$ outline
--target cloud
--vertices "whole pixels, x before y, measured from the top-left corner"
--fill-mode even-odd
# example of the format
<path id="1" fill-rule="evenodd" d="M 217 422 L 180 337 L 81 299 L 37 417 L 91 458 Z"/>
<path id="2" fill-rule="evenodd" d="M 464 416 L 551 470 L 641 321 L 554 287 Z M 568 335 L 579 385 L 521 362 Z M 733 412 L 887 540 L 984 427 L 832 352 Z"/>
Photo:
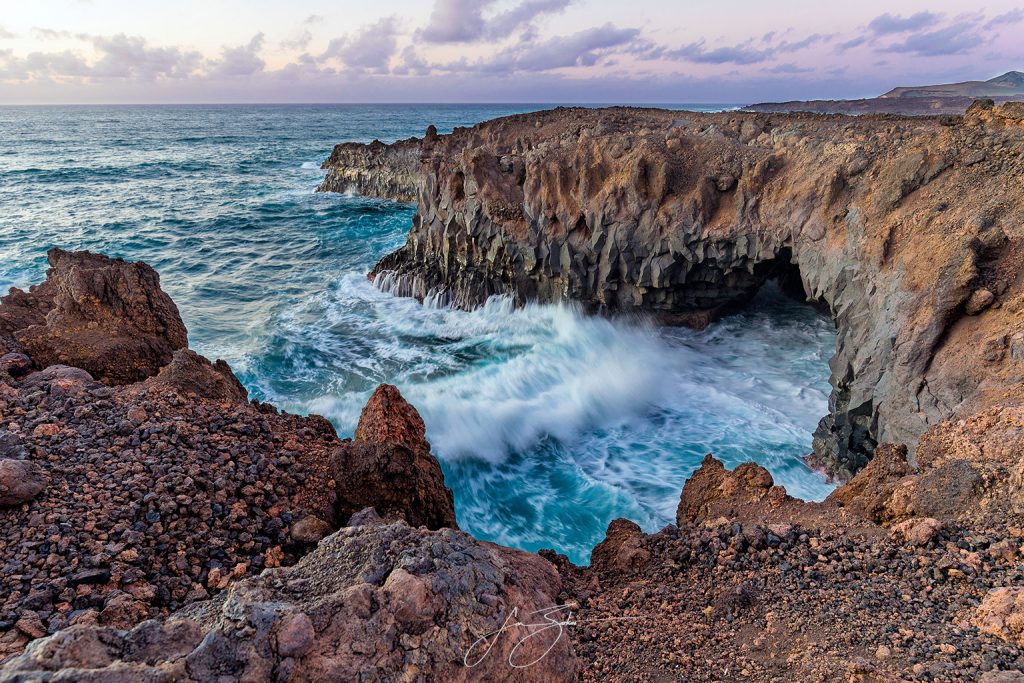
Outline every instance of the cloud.
<path id="1" fill-rule="evenodd" d="M 794 74 L 809 73 L 814 71 L 814 68 L 802 67 L 790 62 L 777 65 L 771 68 L 765 69 L 766 72 L 776 74 Z"/>
<path id="2" fill-rule="evenodd" d="M 4 28 L 1 24 L 0 26 L 0 39 L 11 39 L 16 37 L 16 34 L 13 33 Z"/>
<path id="3" fill-rule="evenodd" d="M 1017 8 L 996 16 L 986 23 L 984 27 L 987 30 L 995 28 L 999 28 L 1006 25 L 1017 23 L 1024 21 L 1024 8 Z"/>
<path id="4" fill-rule="evenodd" d="M 913 34 L 901 42 L 890 45 L 883 50 L 887 52 L 906 53 L 929 57 L 962 54 L 973 50 L 982 44 L 983 40 L 982 36 L 974 30 L 976 25 L 976 21 L 970 20 L 951 25 L 947 27 L 933 31 Z"/>
<path id="5" fill-rule="evenodd" d="M 830 40 L 835 36 L 822 34 L 812 34 L 798 41 L 789 41 L 785 40 L 772 44 L 775 35 L 769 32 L 759 44 L 752 40 L 737 45 L 712 48 L 708 48 L 703 40 L 674 49 L 655 47 L 648 49 L 643 57 L 647 59 L 666 59 L 716 65 L 726 64 L 747 65 L 763 63 L 780 55 L 799 51 L 818 43 Z"/>
<path id="6" fill-rule="evenodd" d="M 229 77 L 248 76 L 261 72 L 265 66 L 265 62 L 258 54 L 262 49 L 264 41 L 264 33 L 258 33 L 247 44 L 236 47 L 223 49 L 221 57 L 217 60 L 212 60 L 209 64 L 208 72 L 212 75 Z"/>
<path id="7" fill-rule="evenodd" d="M 91 36 L 80 33 L 76 33 L 66 30 L 61 30 L 39 27 L 34 27 L 30 30 L 33 36 L 41 40 L 75 39 L 80 40 L 90 40 Z"/>
<path id="8" fill-rule="evenodd" d="M 431 69 L 428 63 L 420 56 L 411 44 L 402 51 L 400 63 L 391 72 L 397 75 L 425 75 L 430 73 Z"/>
<path id="9" fill-rule="evenodd" d="M 119 34 L 111 37 L 96 36 L 91 40 L 101 56 L 92 66 L 90 75 L 97 77 L 139 78 L 145 80 L 151 80 L 158 77 L 173 78 L 182 78 L 190 75 L 201 65 L 202 57 L 198 52 L 185 52 L 175 47 L 149 47 L 145 39 Z"/>
<path id="10" fill-rule="evenodd" d="M 300 34 L 295 37 L 296 38 L 281 41 L 280 44 L 281 48 L 287 50 L 301 50 L 306 48 L 312 40 L 312 34 L 309 30 L 305 30 Z"/>
<path id="11" fill-rule="evenodd" d="M 485 12 L 495 5 L 496 0 L 436 0 L 427 25 L 416 34 L 419 39 L 431 43 L 458 43 L 475 42 L 489 39 L 500 40 L 524 29 L 532 33 L 536 21 L 543 16 L 564 11 L 575 0 L 524 0 L 511 8 L 488 17 L 484 16 Z"/>
<path id="12" fill-rule="evenodd" d="M 837 44 L 836 46 L 835 51 L 841 53 L 859 46 L 867 42 L 866 38 L 862 36 Z"/>
<path id="13" fill-rule="evenodd" d="M 436 0 L 427 25 L 418 33 L 418 37 L 427 42 L 436 43 L 454 43 L 478 40 L 482 36 L 485 23 L 483 17 L 483 10 L 493 4 L 495 0 Z"/>
<path id="14" fill-rule="evenodd" d="M 932 12 L 922 11 L 906 17 L 886 13 L 876 17 L 868 24 L 868 29 L 876 35 L 884 35 L 907 32 L 918 31 L 933 25 L 940 19 L 941 15 Z"/>
<path id="15" fill-rule="evenodd" d="M 320 57 L 321 61 L 333 58 L 348 66 L 378 73 L 388 73 L 391 58 L 397 53 L 397 38 L 399 33 L 398 20 L 394 17 L 386 17 L 348 36 L 331 40 L 326 50 Z"/>
<path id="16" fill-rule="evenodd" d="M 74 34 L 75 39 L 91 42 L 98 55 L 90 65 L 81 55 L 69 50 L 54 52 L 31 52 L 23 58 L 14 57 L 10 52 L 4 56 L 4 63 L 0 71 L 0 77 L 11 80 L 41 79 L 46 80 L 64 80 L 77 78 L 151 81 L 159 78 L 180 79 L 193 75 L 202 64 L 202 57 L 198 52 L 182 50 L 176 47 L 152 47 L 141 37 L 119 34 L 112 36 L 90 36 L 86 34 Z"/>
<path id="17" fill-rule="evenodd" d="M 498 14 L 487 20 L 484 37 L 500 38 L 510 35 L 519 29 L 532 25 L 535 20 L 543 15 L 563 12 L 574 0 L 526 0 L 517 6 Z"/>
<path id="18" fill-rule="evenodd" d="M 639 30 L 631 28 L 619 28 L 609 23 L 602 26 L 584 30 L 567 36 L 559 36 L 541 41 L 526 41 L 500 51 L 492 57 L 471 63 L 463 60 L 440 67 L 444 70 L 498 74 L 509 74 L 519 72 L 540 72 L 579 66 L 593 66 L 604 56 L 620 48 L 626 48 L 639 36 Z"/>
<path id="19" fill-rule="evenodd" d="M 304 19 L 302 23 L 305 25 L 312 25 L 317 24 L 323 22 L 325 18 L 321 15 L 315 14 L 311 14 Z"/>

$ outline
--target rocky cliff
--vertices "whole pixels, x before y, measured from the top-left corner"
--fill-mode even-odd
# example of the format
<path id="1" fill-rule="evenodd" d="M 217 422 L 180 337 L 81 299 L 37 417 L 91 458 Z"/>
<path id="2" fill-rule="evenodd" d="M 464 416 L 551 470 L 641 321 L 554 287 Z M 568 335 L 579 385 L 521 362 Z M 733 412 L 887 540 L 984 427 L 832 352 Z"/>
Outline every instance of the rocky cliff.
<path id="1" fill-rule="evenodd" d="M 708 114 L 639 109 L 561 109 L 494 120 L 444 136 L 430 135 L 419 143 L 417 211 L 406 245 L 380 262 L 370 275 L 394 293 L 424 298 L 428 293 L 461 307 L 474 307 L 496 294 L 545 302 L 573 300 L 596 312 L 647 312 L 667 321 L 703 325 L 746 300 L 770 277 L 829 309 L 839 336 L 832 361 L 830 412 L 816 431 L 815 452 L 829 469 L 845 477 L 865 465 L 876 444 L 886 441 L 906 444 L 912 453 L 923 430 L 949 417 L 1021 398 L 1019 361 L 1024 358 L 1020 272 L 1023 213 L 1020 197 L 1024 167 L 1024 115 L 1013 104 L 995 108 L 991 102 L 975 105 L 964 118 L 856 117 L 735 113 Z M 380 174 L 382 188 L 400 171 L 380 167 L 395 156 L 407 178 L 411 141 L 391 147 L 367 149 L 374 161 L 370 166 L 335 155 L 326 164 L 334 175 Z"/>
<path id="2" fill-rule="evenodd" d="M 370 144 L 344 143 L 336 145 L 330 156 L 321 166 L 328 172 L 317 191 L 323 192 L 357 192 L 365 196 L 394 199 L 399 201 L 410 202 L 415 200 L 419 173 L 420 139 L 412 138 L 388 145 L 376 140 Z"/>
<path id="3" fill-rule="evenodd" d="M 417 412 L 393 386 L 381 385 L 366 404 L 352 440 L 340 440 L 324 418 L 289 415 L 248 398 L 227 364 L 179 348 L 159 371 L 136 383 L 99 382 L 87 371 L 10 351 L 0 362 L 0 681 L 467 681 L 914 680 L 1019 683 L 1024 679 L 1024 572 L 1024 477 L 1020 461 L 1024 408 L 1005 405 L 931 426 L 920 440 L 915 464 L 901 445 L 881 445 L 868 466 L 821 504 L 795 500 L 762 468 L 749 462 L 730 471 L 709 455 L 681 492 L 675 524 L 650 535 L 628 520 L 614 520 L 587 567 L 576 567 L 552 550 L 532 554 L 480 541 L 456 529 L 453 503 Z M 120 309 L 106 288 L 123 289 L 142 268 L 85 254 L 62 253 L 47 280 L 65 283 L 82 264 L 111 268 L 76 296 L 95 303 L 94 317 L 137 354 L 132 367 L 151 357 L 130 338 L 150 334 L 128 321 L 148 319 L 166 307 L 154 279 L 131 299 L 156 305 Z M 0 320 L 14 321 L 37 308 L 39 287 L 0 302 Z M 78 320 L 46 316 L 47 331 L 59 339 Z"/>

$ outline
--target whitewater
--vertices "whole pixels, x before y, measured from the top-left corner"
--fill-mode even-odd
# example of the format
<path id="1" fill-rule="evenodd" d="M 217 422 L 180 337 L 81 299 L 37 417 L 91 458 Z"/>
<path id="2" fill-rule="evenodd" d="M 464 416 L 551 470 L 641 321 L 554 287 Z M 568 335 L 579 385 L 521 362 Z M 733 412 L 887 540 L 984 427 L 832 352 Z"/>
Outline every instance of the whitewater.
<path id="1" fill-rule="evenodd" d="M 642 318 L 588 317 L 570 304 L 520 307 L 498 297 L 472 312 L 395 296 L 365 278 L 372 264 L 404 241 L 415 207 L 350 195 L 316 194 L 320 164 L 336 141 L 407 138 L 434 124 L 442 131 L 533 106 L 305 106 L 0 108 L 0 287 L 23 286 L 42 279 L 47 247 L 84 248 L 151 263 L 181 310 L 197 352 L 228 360 L 253 396 L 296 412 L 324 414 L 343 436 L 353 431 L 360 408 L 378 382 L 395 383 L 424 417 L 430 439 L 454 494 L 460 526 L 482 538 L 530 550 L 553 547 L 584 564 L 612 518 L 627 517 L 650 531 L 673 521 L 680 488 L 708 451 L 732 466 L 751 459 L 761 463 L 795 496 L 820 500 L 832 486 L 803 463 L 816 422 L 827 412 L 828 360 L 836 345 L 832 322 L 768 286 L 748 309 L 701 332 L 658 326 Z"/>

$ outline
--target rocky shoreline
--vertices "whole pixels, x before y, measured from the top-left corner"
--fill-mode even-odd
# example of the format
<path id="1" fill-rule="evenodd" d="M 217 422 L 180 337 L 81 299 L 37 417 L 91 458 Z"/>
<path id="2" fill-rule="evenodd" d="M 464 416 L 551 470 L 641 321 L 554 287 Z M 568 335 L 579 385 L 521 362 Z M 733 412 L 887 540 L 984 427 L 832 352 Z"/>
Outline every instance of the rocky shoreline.
<path id="1" fill-rule="evenodd" d="M 641 109 L 561 109 L 503 118 L 421 140 L 416 213 L 406 246 L 381 260 L 370 275 L 383 287 L 399 295 L 433 298 L 470 309 L 495 294 L 544 302 L 572 300 L 595 312 L 643 312 L 670 323 L 703 326 L 749 299 L 767 279 L 780 279 L 787 290 L 830 310 L 839 341 L 832 361 L 830 412 L 815 433 L 815 459 L 843 480 L 865 465 L 877 443 L 904 443 L 912 453 L 926 429 L 953 416 L 1021 400 L 1017 359 L 1024 357 L 1024 335 L 1016 319 L 1021 293 L 1017 275 L 1022 257 L 1018 227 L 1024 219 L 1018 199 L 1024 170 L 1024 108 L 981 101 L 964 116 L 944 119 L 867 116 L 852 118 L 806 114 L 699 113 Z M 356 169 L 328 161 L 327 187 L 335 176 L 375 172 L 374 167 Z M 406 179 L 410 140 L 397 145 Z M 388 157 L 377 145 L 374 159 Z"/>
<path id="2" fill-rule="evenodd" d="M 46 283 L 0 299 L 0 586 L 0 681 L 478 681 L 852 680 L 1024 682 L 1024 410 L 1019 401 L 1019 253 L 1024 127 L 1014 110 L 981 105 L 956 121 L 743 114 L 696 115 L 650 110 L 560 110 L 504 119 L 425 140 L 332 155 L 335 163 L 373 166 L 329 170 L 328 180 L 360 177 L 365 191 L 398 197 L 412 179 L 420 208 L 407 245 L 377 268 L 413 296 L 447 288 L 455 304 L 473 305 L 494 292 L 525 299 L 577 298 L 599 310 L 634 310 L 705 325 L 772 277 L 828 305 L 841 335 L 833 368 L 832 414 L 820 433 L 819 454 L 849 480 L 821 504 L 796 500 L 752 462 L 730 471 L 709 455 L 681 492 L 675 525 L 649 535 L 627 520 L 614 520 L 587 567 L 575 567 L 554 550 L 532 554 L 480 541 L 458 530 L 452 500 L 417 413 L 393 386 L 381 385 L 365 407 L 353 440 L 340 440 L 325 418 L 290 415 L 249 399 L 228 366 L 188 351 L 185 327 L 152 268 L 92 254 L 51 251 Z"/>

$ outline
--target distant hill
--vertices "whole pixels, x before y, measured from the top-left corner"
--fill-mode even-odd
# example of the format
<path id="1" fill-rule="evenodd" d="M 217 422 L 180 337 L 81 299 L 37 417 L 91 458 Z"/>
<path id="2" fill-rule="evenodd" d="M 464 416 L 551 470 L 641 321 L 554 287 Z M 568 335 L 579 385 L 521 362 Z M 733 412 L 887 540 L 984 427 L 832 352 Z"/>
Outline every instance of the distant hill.
<path id="1" fill-rule="evenodd" d="M 1024 95 L 1024 73 L 1017 71 L 1010 71 L 1002 75 L 985 81 L 970 81 L 948 84 L 897 87 L 880 96 L 882 98 L 935 97 L 961 97 L 982 98 L 1009 97 L 1017 95 Z"/>
<path id="2" fill-rule="evenodd" d="M 1010 71 L 1002 75 L 985 81 L 970 81 L 948 84 L 897 87 L 878 97 L 853 100 L 817 100 L 757 103 L 743 108 L 747 111 L 778 112 L 805 111 L 821 113 L 860 114 L 886 113 L 908 115 L 962 114 L 976 98 L 990 98 L 1000 103 L 1012 100 L 1024 100 L 1024 71 Z"/>

